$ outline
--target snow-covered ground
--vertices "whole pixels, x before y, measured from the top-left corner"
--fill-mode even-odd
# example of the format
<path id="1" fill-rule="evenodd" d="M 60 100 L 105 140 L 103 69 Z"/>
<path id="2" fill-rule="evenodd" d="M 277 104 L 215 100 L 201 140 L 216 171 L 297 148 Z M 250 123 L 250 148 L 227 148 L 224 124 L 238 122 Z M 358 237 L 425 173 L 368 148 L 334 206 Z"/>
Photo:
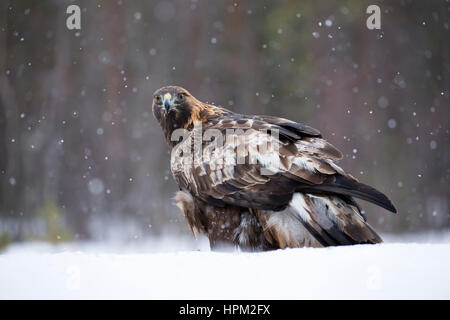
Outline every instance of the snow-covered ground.
<path id="1" fill-rule="evenodd" d="M 261 253 L 244 253 L 238 252 L 220 253 L 210 252 L 204 238 L 197 242 L 182 238 L 163 241 L 151 241 L 139 245 L 119 246 L 86 244 L 52 246 L 41 244 L 30 244 L 14 245 L 0 255 L 0 299 L 7 299 L 155 299 L 381 299 L 450 299 L 450 237 L 431 238 L 417 237 L 422 243 L 401 243 L 402 239 L 390 237 L 387 243 L 376 245 L 337 247 L 321 249 L 292 249 Z"/>

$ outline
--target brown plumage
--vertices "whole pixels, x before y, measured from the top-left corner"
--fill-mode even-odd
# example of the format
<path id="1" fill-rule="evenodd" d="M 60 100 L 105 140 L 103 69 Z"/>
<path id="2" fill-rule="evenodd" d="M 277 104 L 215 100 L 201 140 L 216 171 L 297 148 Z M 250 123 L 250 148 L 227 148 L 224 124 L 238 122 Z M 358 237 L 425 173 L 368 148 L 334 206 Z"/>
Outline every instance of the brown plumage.
<path id="1" fill-rule="evenodd" d="M 365 215 L 353 197 L 372 202 L 392 212 L 397 212 L 388 198 L 377 190 L 358 181 L 334 163 L 342 157 L 342 153 L 325 140 L 317 130 L 299 123 L 278 117 L 237 114 L 223 108 L 202 103 L 181 87 L 171 86 L 161 88 L 154 93 L 153 112 L 161 126 L 171 151 L 171 170 L 180 190 L 175 197 L 178 207 L 183 211 L 190 229 L 194 235 L 201 233 L 208 236 L 212 249 L 221 248 L 227 245 L 237 246 L 245 250 L 265 250 L 290 247 L 344 245 L 366 243 L 378 243 L 382 240 L 366 221 Z"/>

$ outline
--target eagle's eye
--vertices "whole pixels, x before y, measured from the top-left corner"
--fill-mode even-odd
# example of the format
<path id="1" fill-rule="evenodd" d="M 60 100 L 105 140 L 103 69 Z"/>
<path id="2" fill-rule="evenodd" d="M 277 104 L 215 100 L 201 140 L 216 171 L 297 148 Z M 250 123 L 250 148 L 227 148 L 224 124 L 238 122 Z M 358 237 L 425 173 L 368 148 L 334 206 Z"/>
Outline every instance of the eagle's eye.
<path id="1" fill-rule="evenodd" d="M 181 101 L 185 98 L 185 94 L 183 93 L 178 93 L 177 95 L 177 99 Z"/>
<path id="2" fill-rule="evenodd" d="M 161 101 L 161 96 L 160 95 L 156 95 L 155 94 L 154 99 L 157 103 L 160 103 Z"/>

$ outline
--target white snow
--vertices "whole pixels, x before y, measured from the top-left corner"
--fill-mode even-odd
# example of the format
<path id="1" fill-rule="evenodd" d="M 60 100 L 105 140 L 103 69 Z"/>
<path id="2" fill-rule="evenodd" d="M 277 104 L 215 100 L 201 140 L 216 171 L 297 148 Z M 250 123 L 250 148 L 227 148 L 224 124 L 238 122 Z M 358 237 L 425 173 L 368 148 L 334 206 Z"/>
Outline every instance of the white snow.
<path id="1" fill-rule="evenodd" d="M 305 299 L 450 299 L 450 244 L 447 236 L 442 243 L 386 243 L 378 245 L 364 245 L 318 249 L 313 248 L 280 250 L 261 253 L 250 253 L 234 252 L 224 253 L 210 252 L 204 239 L 194 244 L 183 238 L 164 242 L 151 242 L 138 246 L 129 245 L 130 249 L 93 245 L 62 245 L 56 246 L 29 244 L 13 246 L 0 256 L 0 299 Z"/>

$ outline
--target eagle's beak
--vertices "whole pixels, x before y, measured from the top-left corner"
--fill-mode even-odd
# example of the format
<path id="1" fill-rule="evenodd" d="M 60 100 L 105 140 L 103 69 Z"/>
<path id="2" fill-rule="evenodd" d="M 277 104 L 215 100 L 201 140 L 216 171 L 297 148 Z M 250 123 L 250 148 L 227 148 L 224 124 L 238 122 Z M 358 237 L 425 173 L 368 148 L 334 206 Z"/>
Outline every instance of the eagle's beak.
<path id="1" fill-rule="evenodd" d="M 167 93 L 163 96 L 163 104 L 166 111 L 167 113 L 173 107 L 173 103 L 171 94 Z"/>

